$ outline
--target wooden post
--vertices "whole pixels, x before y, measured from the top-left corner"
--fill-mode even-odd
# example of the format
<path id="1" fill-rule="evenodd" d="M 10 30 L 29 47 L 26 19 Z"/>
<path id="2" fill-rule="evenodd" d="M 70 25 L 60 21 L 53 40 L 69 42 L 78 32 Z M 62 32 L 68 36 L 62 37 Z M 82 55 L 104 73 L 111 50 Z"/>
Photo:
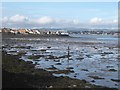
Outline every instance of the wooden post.
<path id="1" fill-rule="evenodd" d="M 70 50 L 69 45 L 68 47 L 68 56 L 67 54 L 68 60 L 68 67 L 66 68 L 69 68 L 69 62 Z"/>
<path id="2" fill-rule="evenodd" d="M 70 54 L 69 56 L 70 52 L 69 50 L 70 50 L 68 45 L 68 61 L 69 59 Z"/>

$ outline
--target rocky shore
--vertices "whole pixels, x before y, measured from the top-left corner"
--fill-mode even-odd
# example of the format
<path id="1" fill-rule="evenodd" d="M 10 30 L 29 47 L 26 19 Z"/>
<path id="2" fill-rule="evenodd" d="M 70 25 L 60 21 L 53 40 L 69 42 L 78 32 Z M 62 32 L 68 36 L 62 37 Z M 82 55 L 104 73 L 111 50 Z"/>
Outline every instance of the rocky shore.
<path id="1" fill-rule="evenodd" d="M 72 78 L 66 77 L 56 77 L 51 74 L 53 73 L 40 69 L 34 69 L 34 65 L 30 62 L 26 62 L 22 60 L 20 60 L 18 55 L 9 55 L 4 51 L 2 51 L 2 80 L 3 78 L 2 82 L 2 86 L 3 90 L 7 88 L 90 88 L 101 89 L 99 88 L 104 89 L 102 88 L 107 89 L 109 89 L 104 87 L 93 85 L 84 80 L 70 79 Z"/>
<path id="2" fill-rule="evenodd" d="M 52 36 L 28 35 L 4 35 L 6 34 L 2 35 L 2 74 L 2 82 L 3 90 L 6 89 L 12 88 L 16 89 L 21 88 L 33 88 L 43 90 L 46 88 L 48 89 L 52 88 L 60 88 L 79 89 L 77 90 L 89 88 L 93 90 L 105 89 L 113 90 L 117 90 L 117 88 L 106 88 L 110 86 L 102 87 L 105 85 L 96 86 L 100 84 L 93 84 L 100 80 L 105 80 L 106 77 L 98 76 L 100 75 L 90 74 L 89 73 L 88 78 L 91 78 L 91 82 L 88 81 L 83 78 L 76 79 L 76 75 L 77 76 L 83 75 L 84 72 L 91 73 L 90 69 L 92 68 L 90 67 L 86 68 L 85 64 L 89 60 L 88 65 L 86 66 L 93 65 L 95 62 L 98 63 L 97 61 L 92 61 L 93 63 L 90 63 L 92 57 L 94 60 L 94 56 L 91 56 L 91 51 L 87 51 L 90 53 L 86 53 L 85 49 L 86 50 L 91 50 L 97 53 L 97 51 L 101 50 L 101 46 L 104 50 L 107 47 L 102 47 L 104 45 L 99 43 L 101 42 L 90 42 L 76 41 L 76 39 L 70 37 L 56 36 Z M 67 70 L 56 67 L 54 66 L 64 67 L 68 64 L 65 62 L 60 62 L 61 60 L 65 61 L 66 59 L 66 48 L 63 47 L 68 45 L 69 43 L 71 45 L 71 53 L 72 57 L 70 61 L 73 65 L 71 67 L 67 68 Z M 106 68 L 101 69 L 102 72 L 107 69 L 109 70 L 104 72 L 108 73 L 107 72 L 117 73 L 117 69 L 114 69 L 113 65 L 111 66 L 107 64 L 101 63 L 101 65 L 106 65 Z M 100 57 L 103 57 L 109 55 L 115 55 L 114 52 L 111 53 L 113 46 L 108 48 L 111 51 L 106 51 L 96 54 L 101 56 Z M 47 63 L 52 62 L 52 63 L 51 67 L 45 67 L 45 69 L 37 68 L 35 70 L 36 65 L 40 67 L 44 66 L 44 64 L 39 62 L 40 60 L 45 62 Z M 111 77 L 111 81 L 115 83 L 120 81 L 119 80 L 119 79 Z M 81 52 L 85 55 L 87 60 L 85 63 L 83 62 L 83 65 L 81 64 L 84 58 L 80 52 Z M 78 72 L 79 75 L 76 74 L 77 70 L 75 70 L 76 65 L 81 66 L 76 68 L 81 69 L 79 73 Z M 75 77 L 73 80 L 73 77 L 68 77 L 69 73 L 75 73 Z M 60 75 L 60 74 L 64 74 L 67 76 L 55 76 L 55 74 Z M 108 61 L 109 59 L 102 58 L 101 60 Z M 23 61 L 26 59 L 30 59 L 30 61 Z M 31 61 L 38 62 L 35 64 L 31 63 L 33 62 Z M 75 55 L 80 54 L 80 57 Z M 73 63 L 78 61 L 78 64 Z M 94 64 L 94 66 L 98 65 L 100 64 Z M 29 55 L 29 53 L 30 52 L 33 54 Z M 45 59 L 39 59 L 43 57 Z M 86 47 L 88 45 L 91 47 Z M 20 57 L 24 57 L 23 59 Z M 116 87 L 118 86 L 116 83 Z M 81 46 L 86 45 L 83 47 Z M 96 46 L 99 45 L 100 47 Z M 64 50 L 61 52 L 59 51 Z"/>

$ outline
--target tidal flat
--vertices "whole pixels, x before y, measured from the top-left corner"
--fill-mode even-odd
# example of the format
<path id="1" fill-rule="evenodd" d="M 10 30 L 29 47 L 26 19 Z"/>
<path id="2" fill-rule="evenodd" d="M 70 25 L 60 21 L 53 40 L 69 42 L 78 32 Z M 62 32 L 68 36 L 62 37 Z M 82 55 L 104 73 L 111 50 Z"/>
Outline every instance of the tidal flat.
<path id="1" fill-rule="evenodd" d="M 33 73 L 34 69 L 38 71 L 42 70 L 47 73 L 49 72 L 50 74 L 50 78 L 54 77 L 56 79 L 53 79 L 53 81 L 50 81 L 49 80 L 47 84 L 43 85 L 41 83 L 41 87 L 53 87 L 51 88 L 57 87 L 74 88 L 72 87 L 85 88 L 106 88 L 104 87 L 118 89 L 119 85 L 118 71 L 119 71 L 118 67 L 119 63 L 118 56 L 118 43 L 117 39 L 111 40 L 102 39 L 98 38 L 91 38 L 87 39 L 78 37 L 36 37 L 31 36 L 33 37 L 14 37 L 6 38 L 8 37 L 3 38 L 2 46 L 2 50 L 6 52 L 6 55 L 10 56 L 11 57 L 18 57 L 18 59 L 16 59 L 16 63 L 20 61 L 28 63 L 34 67 L 32 71 L 25 68 L 24 67 L 13 72 L 15 67 L 16 68 L 17 68 L 17 64 L 14 68 L 9 69 L 6 69 L 5 74 L 9 72 L 16 73 L 22 73 L 25 71 L 31 75 L 36 75 L 36 73 Z M 13 63 L 13 65 L 16 64 L 12 62 L 5 66 L 4 59 L 5 56 L 3 56 L 3 67 L 11 67 L 8 65 Z M 39 78 L 34 80 L 38 80 L 38 82 L 41 82 Z M 36 84 L 33 84 L 33 88 L 34 87 L 38 87 L 39 85 L 38 86 L 34 86 Z M 37 72 L 37 74 L 41 74 L 42 75 L 40 72 Z M 65 85 L 61 84 L 65 82 L 66 83 Z M 7 62 L 7 59 L 10 60 L 10 57 L 6 59 Z M 57 79 L 57 83 L 52 84 L 54 83 L 52 82 L 56 82 Z M 43 81 L 46 83 L 47 81 Z M 32 84 L 28 85 L 31 86 Z"/>

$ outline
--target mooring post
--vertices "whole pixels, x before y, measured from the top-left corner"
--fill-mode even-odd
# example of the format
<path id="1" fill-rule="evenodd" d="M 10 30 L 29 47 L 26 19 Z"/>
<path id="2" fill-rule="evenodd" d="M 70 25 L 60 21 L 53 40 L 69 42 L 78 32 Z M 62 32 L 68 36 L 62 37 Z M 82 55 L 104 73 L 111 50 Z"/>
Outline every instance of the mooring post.
<path id="1" fill-rule="evenodd" d="M 70 54 L 69 56 L 70 53 L 70 49 L 68 45 L 68 61 L 69 59 Z"/>
<path id="2" fill-rule="evenodd" d="M 67 54 L 68 60 L 68 69 L 69 67 L 69 62 L 70 50 L 70 49 L 68 45 L 68 56 Z"/>

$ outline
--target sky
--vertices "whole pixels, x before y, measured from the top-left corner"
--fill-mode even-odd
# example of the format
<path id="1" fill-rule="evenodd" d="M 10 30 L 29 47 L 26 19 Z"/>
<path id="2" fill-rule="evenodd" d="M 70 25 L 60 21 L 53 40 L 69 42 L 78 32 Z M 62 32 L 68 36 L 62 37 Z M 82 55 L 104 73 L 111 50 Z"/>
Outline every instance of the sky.
<path id="1" fill-rule="evenodd" d="M 63 28 L 68 28 L 72 27 L 79 28 L 117 28 L 118 18 L 118 3 L 116 2 L 3 2 L 2 5 L 1 10 L 2 8 L 2 17 L 0 17 L 1 18 L 0 21 L 2 21 L 2 27 L 19 28 L 44 28 L 48 27 Z"/>
<path id="2" fill-rule="evenodd" d="M 119 2 L 119 0 L 1 0 L 1 2 Z"/>

